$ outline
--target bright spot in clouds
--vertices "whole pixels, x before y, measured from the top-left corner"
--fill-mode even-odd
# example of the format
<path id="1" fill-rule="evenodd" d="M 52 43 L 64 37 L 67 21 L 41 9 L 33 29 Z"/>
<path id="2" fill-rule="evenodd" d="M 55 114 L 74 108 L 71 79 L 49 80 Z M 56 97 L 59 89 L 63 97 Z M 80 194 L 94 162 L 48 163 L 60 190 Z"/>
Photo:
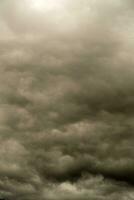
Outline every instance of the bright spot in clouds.
<path id="1" fill-rule="evenodd" d="M 47 11 L 56 10 L 62 7 L 65 0 L 30 0 L 30 7 L 33 9 L 41 11 Z M 28 2 L 29 4 L 29 1 Z"/>

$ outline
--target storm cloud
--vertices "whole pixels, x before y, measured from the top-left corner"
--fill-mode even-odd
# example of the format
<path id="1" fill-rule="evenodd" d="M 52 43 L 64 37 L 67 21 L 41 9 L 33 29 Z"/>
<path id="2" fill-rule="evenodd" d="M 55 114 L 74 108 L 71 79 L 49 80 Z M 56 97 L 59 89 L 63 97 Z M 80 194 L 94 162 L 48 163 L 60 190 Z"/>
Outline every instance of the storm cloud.
<path id="1" fill-rule="evenodd" d="M 0 198 L 20 200 L 116 200 L 134 200 L 134 195 L 134 78 L 134 36 L 133 11 L 134 5 L 132 0 L 62 0 L 0 0 L 0 7 Z"/>

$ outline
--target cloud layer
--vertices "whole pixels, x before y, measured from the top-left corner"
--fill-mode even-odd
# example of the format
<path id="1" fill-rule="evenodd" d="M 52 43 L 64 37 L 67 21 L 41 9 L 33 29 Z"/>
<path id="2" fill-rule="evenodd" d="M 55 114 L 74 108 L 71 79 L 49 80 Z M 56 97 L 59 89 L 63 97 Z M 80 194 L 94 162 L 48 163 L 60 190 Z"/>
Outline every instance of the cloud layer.
<path id="1" fill-rule="evenodd" d="M 133 186 L 134 182 L 134 89 L 134 71 L 133 64 L 134 42 L 133 33 L 134 29 L 133 20 L 133 1 L 107 0 L 100 1 L 96 0 L 57 0 L 56 4 L 52 0 L 44 1 L 40 0 L 38 5 L 32 0 L 1 0 L 0 6 L 0 126 L 0 197 L 10 200 L 79 200 L 115 200 L 119 199 L 126 200 L 134 200 L 134 194 Z"/>

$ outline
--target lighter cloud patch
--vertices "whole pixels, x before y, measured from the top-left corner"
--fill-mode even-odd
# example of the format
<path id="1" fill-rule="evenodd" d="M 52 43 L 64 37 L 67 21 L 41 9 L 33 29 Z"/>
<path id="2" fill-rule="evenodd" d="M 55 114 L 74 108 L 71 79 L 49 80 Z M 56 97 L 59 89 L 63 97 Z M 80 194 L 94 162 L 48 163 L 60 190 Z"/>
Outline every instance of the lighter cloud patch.
<path id="1" fill-rule="evenodd" d="M 44 0 L 46 1 L 42 0 L 31 0 L 26 2 L 28 3 L 30 8 L 35 10 L 38 11 L 50 11 L 55 10 L 59 9 L 57 10 L 61 9 L 61 8 L 64 4 L 65 0 Z"/>

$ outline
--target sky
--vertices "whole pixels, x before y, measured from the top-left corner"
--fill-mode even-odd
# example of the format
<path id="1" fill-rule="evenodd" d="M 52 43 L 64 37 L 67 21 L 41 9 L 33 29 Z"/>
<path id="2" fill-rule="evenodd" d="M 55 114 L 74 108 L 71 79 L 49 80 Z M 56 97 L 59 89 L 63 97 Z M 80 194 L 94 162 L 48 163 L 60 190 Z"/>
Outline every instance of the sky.
<path id="1" fill-rule="evenodd" d="M 134 200 L 134 34 L 134 25 L 133 21 L 134 15 L 134 0 L 35 0 L 0 0 L 0 198 L 7 200 L 109 200 Z"/>

